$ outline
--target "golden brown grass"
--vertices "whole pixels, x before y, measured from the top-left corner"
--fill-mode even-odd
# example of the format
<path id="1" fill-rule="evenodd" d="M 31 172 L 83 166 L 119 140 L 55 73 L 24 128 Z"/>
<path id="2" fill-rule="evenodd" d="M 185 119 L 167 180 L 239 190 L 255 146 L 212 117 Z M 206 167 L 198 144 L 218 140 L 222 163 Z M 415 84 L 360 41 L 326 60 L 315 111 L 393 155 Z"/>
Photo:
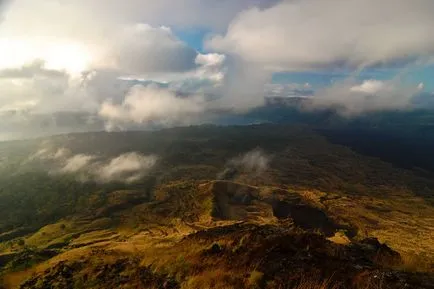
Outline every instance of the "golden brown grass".
<path id="1" fill-rule="evenodd" d="M 261 286 L 262 280 L 263 282 L 264 273 L 263 273 L 259 271 L 255 270 L 250 273 L 250 276 L 247 281 L 247 285 L 252 288 L 260 288 Z"/>
<path id="2" fill-rule="evenodd" d="M 217 289 L 244 288 L 242 278 L 240 278 L 238 274 L 234 274 L 234 272 L 230 272 L 223 269 L 216 269 L 214 270 L 206 271 L 194 276 L 188 278 L 188 280 L 182 284 L 181 289 L 202 289 L 204 288 Z"/>
<path id="3" fill-rule="evenodd" d="M 200 226 L 218 226 L 218 222 L 210 219 L 213 204 L 211 195 L 207 195 L 207 183 L 194 186 L 182 182 L 160 187 L 158 191 L 158 198 L 167 202 L 153 206 L 148 203 L 134 207 L 121 222 L 125 231 L 117 229 L 116 233 L 127 242 L 111 239 L 116 234 L 108 230 L 93 231 L 76 238 L 71 244 L 87 244 L 94 241 L 103 241 L 98 246 L 120 253 L 135 255 L 142 260 L 141 265 L 147 266 L 152 265 L 153 270 L 173 276 L 181 283 L 183 289 L 193 288 L 255 288 L 263 285 L 264 274 L 241 267 L 238 272 L 226 270 L 224 263 L 203 253 L 210 245 L 198 242 L 184 242 L 182 246 L 174 246 L 182 237 L 196 230 Z M 321 192 L 312 190 L 301 194 L 303 198 L 327 211 L 333 218 L 359 228 L 359 237 L 374 236 L 402 253 L 404 264 L 398 269 L 410 271 L 428 271 L 433 268 L 430 262 L 434 248 L 434 230 L 433 209 L 422 198 L 398 196 L 392 199 L 362 196 L 346 196 Z M 83 224 L 76 225 L 72 222 L 63 221 L 56 224 L 46 226 L 25 241 L 32 245 L 43 246 L 65 239 L 69 234 L 83 233 Z M 290 289 L 344 289 L 341 285 L 328 280 L 320 280 L 314 277 L 305 277 L 294 287 L 282 287 L 272 281 L 267 282 L 267 288 Z M 48 268 L 57 261 L 78 258 L 90 252 L 90 245 L 79 249 L 71 250 L 54 258 L 36 269 L 41 270 Z M 381 289 L 381 280 L 377 279 L 364 284 L 360 289 Z M 328 239 L 340 244 L 348 244 L 349 240 L 342 232 Z M 6 276 L 9 283 L 24 278 L 28 273 Z M 219 239 L 218 243 L 224 247 L 234 246 L 230 240 Z M 263 194 L 274 194 L 274 188 L 270 187 Z M 141 233 L 137 233 L 135 224 L 140 224 Z M 172 194 L 180 197 L 171 199 Z M 230 223 L 221 221 L 222 225 Z"/>
<path id="4" fill-rule="evenodd" d="M 336 232 L 334 236 L 327 238 L 328 240 L 333 242 L 337 244 L 346 245 L 350 244 L 351 242 L 347 236 L 342 232 Z"/>
<path id="5" fill-rule="evenodd" d="M 321 279 L 315 276 L 303 276 L 297 285 L 288 287 L 283 285 L 279 286 L 273 286 L 275 285 L 270 281 L 271 286 L 268 286 L 267 289 L 329 289 L 343 289 L 347 288 L 343 284 L 333 281 L 333 276 L 327 279 Z M 364 275 L 362 272 L 359 282 L 353 284 L 354 288 L 361 289 L 384 289 L 383 276 L 376 276 L 375 278 L 369 275 Z"/>
<path id="6" fill-rule="evenodd" d="M 413 271 L 426 271 L 429 267 L 433 268 L 434 264 L 434 208 L 425 200 L 419 197 L 416 197 L 403 190 L 398 192 L 393 196 L 349 196 L 334 194 L 325 194 L 321 192 L 312 191 L 300 193 L 306 198 L 316 203 L 322 198 L 321 203 L 324 207 L 328 215 L 342 224 L 349 225 L 357 229 L 357 238 L 374 237 L 378 238 L 380 242 L 385 243 L 401 254 L 407 267 Z"/>
<path id="7" fill-rule="evenodd" d="M 292 289 L 340 289 L 341 287 L 337 284 L 333 284 L 330 279 L 321 281 L 314 279 L 302 279 L 299 284 L 295 287 Z"/>
<path id="8" fill-rule="evenodd" d="M 301 280 L 295 285 L 285 285 L 279 284 L 275 281 L 268 281 L 266 287 L 268 289 L 346 289 L 337 283 L 332 280 L 332 278 L 325 279 L 321 279 L 316 276 L 308 275 L 310 276 L 302 276 Z M 365 289 L 371 289 L 370 287 Z"/>
<path id="9" fill-rule="evenodd" d="M 401 254 L 402 264 L 398 266 L 395 266 L 395 270 L 396 269 L 408 272 L 427 272 L 434 273 L 434 264 L 432 259 L 423 254 L 418 254 L 405 253 Z"/>
<path id="10" fill-rule="evenodd" d="M 35 272 L 35 268 L 32 268 L 27 270 L 23 271 L 8 273 L 10 274 L 5 274 L 0 280 L 0 285 L 4 286 L 4 288 L 19 288 L 19 286 L 22 282 L 28 278 Z"/>

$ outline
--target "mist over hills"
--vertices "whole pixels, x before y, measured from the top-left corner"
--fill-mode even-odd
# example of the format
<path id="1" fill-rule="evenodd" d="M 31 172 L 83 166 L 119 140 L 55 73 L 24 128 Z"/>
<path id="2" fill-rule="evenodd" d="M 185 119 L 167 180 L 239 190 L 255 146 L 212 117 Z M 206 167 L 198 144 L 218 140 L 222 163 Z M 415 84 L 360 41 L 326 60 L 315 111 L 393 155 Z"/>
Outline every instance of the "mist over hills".
<path id="1" fill-rule="evenodd" d="M 373 110 L 356 113 L 348 113 L 344 104 L 338 104 L 316 105 L 321 97 L 313 96 L 266 96 L 262 104 L 252 109 L 237 111 L 236 107 L 232 108 L 216 108 L 197 113 L 194 117 L 176 121 L 171 120 L 170 112 L 167 112 L 167 119 L 157 120 L 150 120 L 145 123 L 137 123 L 131 122 L 124 125 L 111 127 L 97 114 L 81 111 L 70 111 L 66 110 L 53 113 L 33 113 L 29 111 L 4 111 L 0 112 L 5 121 L 0 124 L 0 140 L 22 139 L 68 133 L 92 131 L 103 131 L 154 130 L 179 126 L 211 124 L 224 125 L 244 125 L 265 123 L 288 124 L 307 124 L 322 128 L 332 128 L 371 129 L 384 130 L 384 134 L 394 133 L 402 129 L 407 134 L 415 133 L 417 138 L 421 132 L 425 136 L 431 125 L 434 112 L 433 95 L 428 93 L 420 93 L 413 98 L 411 104 L 405 107 Z M 177 99 L 188 99 L 188 96 L 183 96 L 175 90 Z M 157 87 L 168 85 L 163 83 Z M 308 90 L 302 93 L 312 93 Z M 156 85 L 154 82 L 148 85 Z M 292 90 L 291 93 L 297 93 Z"/>
<path id="2" fill-rule="evenodd" d="M 385 154 L 370 143 L 365 145 L 374 152 L 357 150 L 360 146 L 357 124 L 346 121 L 329 123 L 320 121 L 305 122 L 280 120 L 281 124 L 269 124 L 226 126 L 208 125 L 184 127 L 152 131 L 106 132 L 90 132 L 0 143 L 0 262 L 5 287 L 40 288 L 54 283 L 59 289 L 66 284 L 85 282 L 87 270 L 95 270 L 94 288 L 110 288 L 118 286 L 139 286 L 158 288 L 164 283 L 190 288 L 213 287 L 212 282 L 236 288 L 250 288 L 253 282 L 294 286 L 319 272 L 323 278 L 347 288 L 376 283 L 375 274 L 392 274 L 384 280 L 391 289 L 408 282 L 417 288 L 429 288 L 432 265 L 432 222 L 434 186 L 431 168 L 400 154 Z M 215 272 L 207 265 L 218 263 L 219 276 L 231 276 L 230 279 L 208 276 L 202 272 Z M 365 126 L 364 136 L 385 130 L 390 125 L 385 122 L 384 128 Z M 279 116 L 293 116 L 289 109 L 268 107 L 270 111 L 279 110 Z M 232 258 L 241 258 L 237 269 L 224 262 Z M 125 283 L 116 277 L 115 271 L 120 269 L 129 281 Z M 330 259 L 337 260 L 336 267 L 325 267 L 320 264 Z M 253 270 L 250 266 L 264 258 L 269 262 Z M 368 276 L 364 281 L 355 281 L 360 275 L 359 265 Z M 161 242 L 168 245 L 162 252 L 152 254 Z M 276 258 L 269 258 L 267 246 L 274 248 Z M 248 280 L 247 276 L 260 275 L 259 280 Z M 345 141 L 354 141 L 355 146 L 343 144 L 342 135 Z M 319 114 L 302 114 L 314 120 Z M 401 270 L 419 271 L 423 273 L 405 273 Z M 309 248 L 303 248 L 304 241 L 312 244 Z M 385 135 L 384 141 L 393 141 L 392 137 Z M 412 133 L 424 130 L 418 125 Z M 287 271 L 297 265 L 300 271 Z M 401 134 L 401 138 L 408 140 L 409 135 Z M 373 236 L 389 246 L 379 244 Z M 371 261 L 350 261 L 365 258 Z M 264 234 L 273 239 L 261 239 Z M 408 147 L 394 146 L 405 151 Z M 391 128 L 391 136 L 397 136 Z"/>
<path id="3" fill-rule="evenodd" d="M 139 289 L 433 289 L 434 279 L 434 31 L 434 0 L 177 0 L 73 0 L 0 0 L 0 289 Z"/>
<path id="4" fill-rule="evenodd" d="M 340 107 L 313 107 L 310 98 L 302 97 L 268 98 L 266 105 L 241 113 L 218 110 L 208 115 L 201 124 L 160 129 L 160 124 L 132 127 L 124 131 L 102 131 L 105 123 L 84 113 L 60 113 L 48 117 L 41 114 L 39 120 L 47 130 L 45 136 L 31 135 L 33 121 L 30 117 L 27 139 L 0 142 L 0 287 L 11 288 L 115 288 L 355 288 L 429 288 L 433 282 L 434 243 L 432 237 L 434 208 L 434 156 L 431 152 L 434 142 L 434 110 L 427 108 L 367 112 L 356 115 L 343 115 Z"/>

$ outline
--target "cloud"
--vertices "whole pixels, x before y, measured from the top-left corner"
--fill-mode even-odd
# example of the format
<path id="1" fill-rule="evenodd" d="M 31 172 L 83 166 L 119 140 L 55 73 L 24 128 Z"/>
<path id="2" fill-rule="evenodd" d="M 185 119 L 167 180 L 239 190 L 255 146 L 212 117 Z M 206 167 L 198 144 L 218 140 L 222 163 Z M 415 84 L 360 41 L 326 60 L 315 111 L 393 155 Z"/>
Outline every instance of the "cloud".
<path id="1" fill-rule="evenodd" d="M 215 53 L 212 53 L 208 54 L 199 54 L 196 58 L 195 62 L 198 64 L 202 65 L 205 67 L 214 67 L 219 66 L 224 62 L 225 58 L 225 56 L 220 54 Z"/>
<path id="2" fill-rule="evenodd" d="M 64 110 L 77 111 L 83 110 L 90 102 L 84 95 L 84 91 L 80 88 L 80 81 L 71 77 L 66 72 L 62 71 L 49 69 L 45 67 L 45 63 L 40 59 L 16 68 L 0 69 L 0 109 L 1 126 L 10 126 L 12 128 L 22 122 L 24 126 L 31 114 L 51 113 L 50 114 Z M 38 117 L 34 117 L 33 121 L 36 121 Z"/>
<path id="3" fill-rule="evenodd" d="M 267 170 L 270 162 L 270 156 L 264 153 L 265 152 L 258 148 L 250 151 L 244 154 L 232 159 L 228 163 L 227 167 L 234 168 L 240 170 L 245 173 L 248 173 L 256 175 L 263 173 Z"/>
<path id="4" fill-rule="evenodd" d="M 111 101 L 107 101 L 102 104 L 99 115 L 107 121 L 109 127 L 113 127 L 120 126 L 131 123 L 142 124 L 146 124 L 152 122 L 158 123 L 164 125 L 172 125 L 181 123 L 192 119 L 200 113 L 204 111 L 204 102 L 203 98 L 199 96 L 179 97 L 173 92 L 165 88 L 162 88 L 152 84 L 147 86 L 139 85 L 132 87 L 120 104 L 116 104 Z"/>
<path id="5" fill-rule="evenodd" d="M 101 156 L 85 154 L 72 154 L 70 150 L 63 147 L 57 148 L 48 142 L 44 142 L 39 150 L 33 154 L 29 156 L 28 161 L 38 164 L 41 162 L 45 165 L 37 168 L 46 168 L 50 173 L 55 175 L 62 174 L 71 174 L 76 176 L 79 181 L 94 181 L 102 183 L 117 182 L 131 183 L 139 180 L 150 172 L 150 171 L 156 164 L 159 158 L 155 155 L 144 155 L 137 152 L 130 152 L 122 154 L 113 158 L 105 159 Z"/>
<path id="6" fill-rule="evenodd" d="M 95 0 L 91 1 L 81 0 L 76 0 L 69 6 L 79 6 L 86 7 L 91 13 L 100 17 L 109 22 L 124 23 L 135 23 L 145 21 L 151 25 L 158 26 L 164 25 L 181 27 L 185 29 L 192 28 L 197 28 L 215 30 L 224 30 L 232 19 L 240 12 L 250 7 L 255 6 L 263 8 L 268 7 L 280 0 L 240 0 L 236 1 L 228 0 L 215 1 L 191 0 L 176 1 L 170 0 L 147 1 L 137 0 L 127 0 L 122 2 L 115 0 Z"/>
<path id="7" fill-rule="evenodd" d="M 152 1 L 129 0 L 120 2 L 116 0 L 98 0 L 92 1 L 78 0 L 71 2 L 47 0 L 15 0 L 7 11 L 6 18 L 0 30 L 0 38 L 8 39 L 5 47 L 0 48 L 1 53 L 5 51 L 30 61 L 34 58 L 55 57 L 55 62 L 67 58 L 58 50 L 68 52 L 68 47 L 74 46 L 76 54 L 83 54 L 83 46 L 92 62 L 107 62 L 107 57 L 110 53 L 112 64 L 126 63 L 124 68 L 149 72 L 153 67 L 157 68 L 151 72 L 166 71 L 169 67 L 176 71 L 182 71 L 194 65 L 195 50 L 178 41 L 169 27 L 174 27 L 185 30 L 193 29 L 204 30 L 224 30 L 228 24 L 237 13 L 253 5 L 266 7 L 275 1 L 263 0 L 243 0 L 237 1 L 223 0 L 216 4 L 212 1 L 188 0 L 179 3 L 170 0 Z M 55 46 L 60 49 L 52 51 Z M 32 47 L 31 51 L 24 47 Z"/>
<path id="8" fill-rule="evenodd" d="M 200 79 L 208 79 L 212 81 L 216 84 L 221 84 L 221 83 L 225 76 L 225 66 L 226 56 L 222 54 L 214 53 L 207 54 L 198 54 L 196 57 L 195 62 L 199 67 L 196 72 L 196 76 Z"/>
<path id="9" fill-rule="evenodd" d="M 29 157 L 29 160 L 63 160 L 67 158 L 69 156 L 71 152 L 67 149 L 63 147 L 55 149 L 50 143 L 43 143 L 42 147 L 36 152 Z"/>
<path id="10" fill-rule="evenodd" d="M 82 154 L 77 154 L 66 160 L 66 164 L 60 169 L 60 172 L 65 173 L 75 173 L 87 167 L 95 157 L 93 156 Z"/>
<path id="11" fill-rule="evenodd" d="M 192 70 L 196 67 L 195 62 L 197 54 L 195 50 L 176 38 L 169 27 L 153 27 L 147 24 L 137 24 L 120 30 L 119 35 L 114 37 L 105 57 L 101 61 L 102 65 L 110 64 L 122 74 L 131 75 L 152 75 L 164 73 L 172 73 L 183 72 Z"/>
<path id="12" fill-rule="evenodd" d="M 361 84 L 352 86 L 350 89 L 351 92 L 357 92 L 367 94 L 375 94 L 381 91 L 388 89 L 392 89 L 391 87 L 387 88 L 385 82 L 371 79 L 372 80 L 366 80 Z"/>
<path id="13" fill-rule="evenodd" d="M 66 73 L 62 71 L 49 69 L 45 68 L 45 64 L 43 60 L 35 60 L 28 64 L 24 64 L 22 67 L 1 69 L 0 72 L 0 78 L 20 79 L 23 78 L 31 78 L 39 76 L 48 77 L 64 77 Z"/>
<path id="14" fill-rule="evenodd" d="M 8 107 L 16 110 L 0 111 L 0 139 L 4 140 L 17 139 L 26 139 L 57 134 L 62 134 L 74 132 L 79 132 L 100 131 L 104 130 L 104 122 L 94 115 L 84 112 L 61 112 L 38 114 L 34 114 L 23 110 L 23 105 L 18 108 Z M 29 104 L 33 107 L 35 104 Z"/>
<path id="15" fill-rule="evenodd" d="M 217 1 L 187 0 L 183 1 L 97 0 L 91 1 L 15 0 L 9 5 L 0 28 L 0 54 L 12 56 L 0 58 L 0 131 L 5 135 L 33 136 L 37 133 L 54 133 L 74 131 L 113 129 L 146 128 L 197 123 L 212 112 L 230 111 L 239 113 L 264 104 L 264 84 L 270 83 L 274 72 L 293 70 L 340 69 L 356 73 L 365 66 L 388 65 L 398 68 L 410 61 L 422 61 L 434 53 L 433 11 L 434 5 L 431 0 L 384 0 L 276 1 L 263 0 Z M 328 89 L 320 89 L 315 105 L 340 105 L 352 113 L 383 108 L 405 107 L 412 89 L 397 90 L 379 82 L 358 83 L 350 79 L 343 84 L 335 84 Z M 176 36 L 191 30 L 209 32 L 204 52 L 198 52 Z M 309 88 L 292 88 L 288 86 L 265 87 L 266 95 L 312 95 Z"/>
<path id="16" fill-rule="evenodd" d="M 3 20 L 3 12 L 6 10 L 7 6 L 10 2 L 10 0 L 0 0 L 0 25 Z"/>
<path id="17" fill-rule="evenodd" d="M 145 128 L 156 123 L 164 126 L 194 123 L 196 115 L 204 110 L 205 102 L 221 95 L 222 85 L 225 77 L 224 56 L 215 54 L 206 61 L 194 63 L 197 68 L 192 71 L 178 73 L 174 80 L 169 77 L 169 82 L 156 82 L 148 79 L 122 78 L 120 72 L 116 70 L 95 70 L 84 73 L 78 77 L 73 77 L 65 72 L 47 69 L 42 62 L 37 62 L 12 69 L 6 69 L 0 72 L 0 90 L 4 93 L 0 94 L 0 129 L 3 133 L 14 134 L 16 139 L 23 136 L 31 137 L 44 133 L 48 134 L 92 130 L 104 130 L 104 122 L 112 124 L 118 128 L 132 128 L 127 124 L 135 124 L 137 128 Z M 206 58 L 205 54 L 199 55 Z"/>
<path id="18" fill-rule="evenodd" d="M 285 84 L 281 84 L 269 83 L 264 86 L 264 93 L 266 97 L 304 97 L 311 96 L 315 93 L 312 87 L 309 83 L 301 84 L 295 83 Z"/>
<path id="19" fill-rule="evenodd" d="M 228 162 L 224 171 L 220 173 L 217 177 L 217 179 L 224 179 L 233 178 L 235 174 L 240 173 L 247 174 L 251 176 L 258 176 L 263 173 L 268 169 L 271 157 L 262 151 L 262 150 L 258 148 L 250 151 L 244 154 L 232 159 Z"/>
<path id="20" fill-rule="evenodd" d="M 228 72 L 222 99 L 236 107 L 253 107 L 261 104 L 263 86 L 270 82 L 272 73 L 286 71 L 310 71 L 314 70 L 331 71 L 338 70 L 345 71 L 350 75 L 347 79 L 315 91 L 309 90 L 308 96 L 315 94 L 312 101 L 315 107 L 339 107 L 341 112 L 348 115 L 384 109 L 400 109 L 408 107 L 414 95 L 414 88 L 402 86 L 395 81 L 383 81 L 369 80 L 363 83 L 357 83 L 354 79 L 364 68 L 378 66 L 389 66 L 398 69 L 411 62 L 423 63 L 434 54 L 434 33 L 431 28 L 434 24 L 430 11 L 434 11 L 434 2 L 427 0 L 408 1 L 404 0 L 385 0 L 380 2 L 372 0 L 330 1 L 307 0 L 303 1 L 282 1 L 267 9 L 251 8 L 240 13 L 231 23 L 225 33 L 208 38 L 204 45 L 210 50 L 226 54 L 228 59 L 234 60 Z M 267 96 L 304 96 L 307 89 L 294 89 L 276 85 L 272 88 L 265 86 Z"/>
<path id="21" fill-rule="evenodd" d="M 269 165 L 270 159 L 262 150 L 258 149 L 253 149 L 255 150 L 250 151 L 243 155 L 230 161 L 230 163 L 238 167 L 241 167 L 243 170 L 257 174 L 264 172 L 268 167 Z"/>
<path id="22" fill-rule="evenodd" d="M 236 113 L 243 113 L 250 109 L 260 106 L 264 104 L 264 84 L 271 82 L 271 74 L 267 72 L 261 67 L 253 63 L 249 63 L 238 57 L 227 57 L 225 75 L 219 93 L 219 98 L 216 98 L 212 105 L 216 109 L 229 110 Z"/>
<path id="23" fill-rule="evenodd" d="M 13 135 L 17 137 L 66 132 L 104 129 L 101 122 L 110 120 L 118 128 L 132 128 L 127 123 L 135 124 L 145 128 L 151 123 L 175 124 L 190 123 L 189 119 L 180 121 L 181 116 L 200 110 L 202 99 L 209 95 L 217 96 L 220 92 L 219 87 L 224 77 L 223 65 L 225 57 L 219 54 L 201 54 L 177 38 L 171 29 L 153 22 L 153 26 L 141 22 L 146 18 L 136 19 L 131 15 L 152 4 L 129 0 L 120 7 L 117 2 L 97 1 L 76 1 L 72 2 L 15 0 L 10 7 L 5 23 L 0 28 L 0 54 L 14 56 L 0 61 L 0 125 L 3 135 Z M 149 99 L 157 110 L 154 114 L 143 106 L 148 99 L 137 97 L 137 90 L 132 88 L 138 84 L 148 85 L 153 82 L 164 84 L 170 96 Z M 165 109 L 171 99 L 180 109 Z M 129 110 L 128 101 L 139 105 L 138 109 Z M 76 73 L 85 63 L 88 70 Z M 121 119 L 115 117 L 118 111 L 123 111 Z M 63 119 L 70 120 L 72 124 L 67 124 Z M 84 63 L 76 66 L 76 61 Z M 143 119 L 138 120 L 140 113 Z"/>
<path id="24" fill-rule="evenodd" d="M 98 107 L 97 101 L 94 97 L 90 95 L 92 86 L 83 86 L 85 75 L 73 76 L 64 71 L 50 69 L 46 68 L 45 63 L 39 59 L 33 62 L 16 68 L 9 68 L 0 70 L 0 108 L 0 112 L 8 112 L 41 114 L 46 113 L 51 114 L 64 111 L 70 112 L 74 111 L 87 112 L 94 110 Z"/>
<path id="25" fill-rule="evenodd" d="M 195 69 L 191 71 L 177 73 L 164 77 L 171 82 L 161 84 L 161 89 L 138 89 L 133 87 L 140 84 L 147 87 L 153 80 L 123 79 L 121 71 L 117 70 L 94 70 L 86 72 L 79 76 L 71 76 L 67 72 L 45 68 L 45 62 L 36 61 L 21 67 L 0 70 L 0 130 L 13 138 L 30 137 L 44 133 L 49 134 L 67 132 L 105 129 L 103 123 L 107 120 L 125 124 L 130 123 L 140 124 L 142 128 L 153 122 L 166 125 L 189 123 L 189 119 L 181 120 L 182 116 L 202 110 L 202 103 L 206 95 L 217 95 L 222 81 L 224 56 L 216 54 L 209 58 L 211 60 L 196 63 L 196 56 L 207 57 L 207 54 L 195 54 L 191 61 Z M 124 111 L 122 119 L 116 118 L 110 111 Z M 129 102 L 139 107 L 130 110 Z M 159 95 L 148 95 L 157 92 Z M 154 105 L 147 109 L 146 105 Z M 169 78 L 176 74 L 175 79 Z M 138 120 L 139 115 L 144 119 Z M 173 103 L 180 108 L 173 107 Z"/>
<path id="26" fill-rule="evenodd" d="M 109 99 L 116 101 L 124 98 L 126 93 L 137 83 L 120 79 L 127 76 L 133 79 L 143 79 L 150 81 L 183 82 L 186 78 L 189 82 L 213 84 L 221 79 L 222 74 L 217 71 L 217 64 L 195 63 L 199 53 L 177 38 L 171 29 L 164 25 L 165 20 L 177 15 L 179 10 L 174 14 L 159 3 L 131 0 L 120 3 L 116 1 L 85 1 L 79 0 L 69 3 L 62 1 L 15 0 L 7 11 L 5 21 L 0 28 L 0 54 L 12 56 L 0 59 L 0 111 L 22 111 L 45 114 L 62 111 L 78 111 L 97 115 L 101 105 Z M 185 12 L 184 4 L 192 8 L 197 1 L 188 0 L 182 5 L 170 3 Z M 163 17 L 157 21 L 147 20 L 158 14 Z M 235 6 L 226 1 L 227 9 Z"/>
<path id="27" fill-rule="evenodd" d="M 208 41 L 207 47 L 216 51 L 236 55 L 251 63 L 255 63 L 273 71 L 322 69 L 340 67 L 355 68 L 409 61 L 419 57 L 434 55 L 434 32 L 431 28 L 434 24 L 432 13 L 434 9 L 434 2 L 430 0 L 417 0 L 413 1 L 401 0 L 353 0 L 349 1 L 335 0 L 326 1 L 318 0 L 306 0 L 304 1 L 284 1 L 268 9 L 263 10 L 252 8 L 241 13 L 232 21 L 225 35 L 215 36 Z"/>
<path id="28" fill-rule="evenodd" d="M 411 108 L 412 101 L 419 91 L 417 87 L 406 86 L 401 84 L 399 79 L 393 79 L 388 81 L 372 80 L 366 80 L 361 83 L 356 83 L 356 81 L 351 79 L 347 79 L 343 81 L 334 83 L 332 86 L 317 90 L 314 97 L 310 98 L 310 108 L 318 108 L 333 107 L 340 113 L 347 116 L 351 116 L 369 112 L 385 110 L 394 110 L 407 109 Z"/>
<path id="29" fill-rule="evenodd" d="M 95 175 L 96 173 L 97 180 L 104 182 L 119 181 L 129 183 L 134 182 L 138 180 L 148 173 L 151 168 L 156 164 L 158 158 L 153 155 L 145 156 L 135 152 L 123 154 L 112 159 L 107 163 L 101 166 L 94 170 Z"/>

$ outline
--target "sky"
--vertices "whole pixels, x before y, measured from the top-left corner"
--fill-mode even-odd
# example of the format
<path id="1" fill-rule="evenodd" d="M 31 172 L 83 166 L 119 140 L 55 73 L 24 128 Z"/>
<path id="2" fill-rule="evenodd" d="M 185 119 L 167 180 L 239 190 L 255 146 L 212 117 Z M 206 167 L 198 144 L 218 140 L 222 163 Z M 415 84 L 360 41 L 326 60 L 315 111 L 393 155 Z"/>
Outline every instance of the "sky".
<path id="1" fill-rule="evenodd" d="M 221 112 L 243 113 L 264 104 L 264 97 L 311 97 L 314 108 L 340 105 L 344 115 L 353 116 L 373 111 L 410 109 L 415 98 L 424 95 L 429 98 L 434 90 L 434 2 L 430 0 L 222 0 L 146 0 L 0 0 L 0 140 L 74 131 L 146 129 L 211 122 Z"/>

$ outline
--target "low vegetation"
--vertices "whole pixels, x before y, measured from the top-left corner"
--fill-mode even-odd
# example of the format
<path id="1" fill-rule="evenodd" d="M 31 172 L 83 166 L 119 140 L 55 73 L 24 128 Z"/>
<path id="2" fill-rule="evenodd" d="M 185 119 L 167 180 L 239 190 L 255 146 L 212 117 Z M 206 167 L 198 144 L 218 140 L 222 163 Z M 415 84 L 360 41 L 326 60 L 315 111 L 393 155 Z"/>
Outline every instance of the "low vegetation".
<path id="1" fill-rule="evenodd" d="M 376 159 L 360 155 L 344 147 L 332 144 L 306 127 L 259 125 L 244 127 L 197 127 L 173 129 L 156 132 L 100 133 L 59 136 L 44 140 L 23 141 L 19 147 L 0 144 L 0 149 L 13 157 L 0 163 L 0 275 L 6 288 L 66 288 L 67 284 L 73 288 L 312 288 L 396 289 L 410 284 L 410 288 L 431 288 L 434 268 L 433 210 L 434 181 L 414 171 L 398 168 Z M 49 160 L 37 163 L 28 159 L 46 141 L 56 148 L 66 148 L 74 154 L 90 154 L 110 158 L 126 151 L 159 155 L 159 160 L 153 169 L 135 183 L 110 182 L 104 183 L 81 179 L 73 174 L 53 174 Z"/>

